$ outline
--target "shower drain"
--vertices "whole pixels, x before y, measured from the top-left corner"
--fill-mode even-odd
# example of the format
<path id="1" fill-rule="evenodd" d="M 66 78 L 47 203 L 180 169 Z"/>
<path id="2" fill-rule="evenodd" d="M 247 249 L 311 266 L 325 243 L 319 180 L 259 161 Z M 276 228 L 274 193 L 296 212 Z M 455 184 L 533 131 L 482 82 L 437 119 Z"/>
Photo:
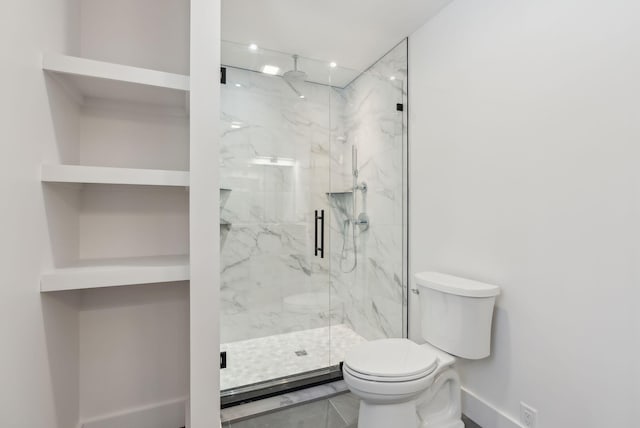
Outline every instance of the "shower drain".
<path id="1" fill-rule="evenodd" d="M 304 356 L 308 355 L 306 350 L 297 350 L 299 351 L 295 351 L 295 354 L 300 357 L 300 356 Z"/>

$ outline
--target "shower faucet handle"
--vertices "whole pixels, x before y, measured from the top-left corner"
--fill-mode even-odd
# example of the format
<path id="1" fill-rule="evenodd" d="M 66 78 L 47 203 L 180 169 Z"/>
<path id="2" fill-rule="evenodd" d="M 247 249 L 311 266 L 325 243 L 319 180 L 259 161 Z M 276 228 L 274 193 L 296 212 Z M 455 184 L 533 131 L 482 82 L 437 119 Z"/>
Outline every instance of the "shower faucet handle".
<path id="1" fill-rule="evenodd" d="M 354 227 L 355 226 L 359 226 L 361 231 L 365 231 L 369 229 L 370 224 L 368 215 L 363 212 L 359 214 L 358 218 L 353 220 Z"/>

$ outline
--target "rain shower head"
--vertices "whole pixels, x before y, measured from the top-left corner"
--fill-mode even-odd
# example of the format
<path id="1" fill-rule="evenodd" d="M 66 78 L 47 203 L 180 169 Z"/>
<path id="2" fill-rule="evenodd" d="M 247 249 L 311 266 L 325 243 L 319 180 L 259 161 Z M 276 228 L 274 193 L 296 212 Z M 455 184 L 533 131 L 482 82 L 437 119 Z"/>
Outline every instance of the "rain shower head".
<path id="1" fill-rule="evenodd" d="M 307 78 L 307 74 L 305 72 L 298 70 L 298 55 L 294 54 L 293 56 L 294 65 L 294 69 L 289 71 L 285 72 L 282 76 L 284 80 L 287 84 L 300 98 L 304 98 L 304 96 L 293 84 L 301 84 L 305 82 Z"/>
<path id="2" fill-rule="evenodd" d="M 301 83 L 305 81 L 306 81 L 307 75 L 305 72 L 296 70 L 292 70 L 288 71 L 283 74 L 283 78 L 284 78 L 291 83 Z"/>
<path id="3" fill-rule="evenodd" d="M 305 72 L 298 70 L 298 59 L 299 57 L 296 53 L 292 56 L 294 64 L 294 69 L 286 72 L 283 74 L 283 78 L 288 81 L 291 82 L 301 83 L 307 79 L 307 75 Z"/>

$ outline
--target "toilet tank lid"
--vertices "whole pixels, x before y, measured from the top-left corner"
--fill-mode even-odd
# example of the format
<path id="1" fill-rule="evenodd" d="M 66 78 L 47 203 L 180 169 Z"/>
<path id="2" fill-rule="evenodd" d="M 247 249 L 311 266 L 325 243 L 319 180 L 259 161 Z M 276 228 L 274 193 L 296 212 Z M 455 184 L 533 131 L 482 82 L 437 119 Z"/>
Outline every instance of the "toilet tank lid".
<path id="1" fill-rule="evenodd" d="M 493 297 L 500 294 L 500 289 L 498 286 L 481 282 L 458 277 L 436 272 L 423 272 L 415 274 L 416 285 L 439 291 L 444 293 L 468 297 Z"/>

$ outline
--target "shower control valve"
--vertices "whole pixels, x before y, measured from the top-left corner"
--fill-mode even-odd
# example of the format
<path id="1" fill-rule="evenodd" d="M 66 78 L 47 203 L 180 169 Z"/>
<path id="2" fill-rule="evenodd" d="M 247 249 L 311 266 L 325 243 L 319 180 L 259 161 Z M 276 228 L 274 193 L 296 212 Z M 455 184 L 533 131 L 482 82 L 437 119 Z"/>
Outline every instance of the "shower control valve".
<path id="1" fill-rule="evenodd" d="M 368 187 L 366 183 L 364 182 L 359 185 L 356 185 L 354 188 L 355 191 L 360 190 L 364 193 L 366 193 L 368 189 Z"/>
<path id="2" fill-rule="evenodd" d="M 367 214 L 363 212 L 359 214 L 358 218 L 353 220 L 353 224 L 359 226 L 361 231 L 367 231 L 370 225 L 369 220 L 369 218 Z"/>

